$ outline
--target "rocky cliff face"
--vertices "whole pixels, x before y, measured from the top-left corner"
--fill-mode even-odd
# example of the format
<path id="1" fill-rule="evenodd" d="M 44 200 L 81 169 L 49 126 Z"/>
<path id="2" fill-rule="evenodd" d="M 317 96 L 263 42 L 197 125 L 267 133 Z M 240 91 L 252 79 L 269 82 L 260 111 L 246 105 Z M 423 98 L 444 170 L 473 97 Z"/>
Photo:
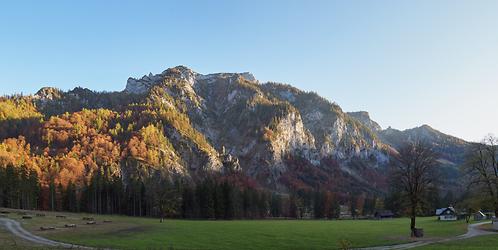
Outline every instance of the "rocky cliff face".
<path id="1" fill-rule="evenodd" d="M 179 66 L 168 69 L 159 74 L 154 75 L 151 73 L 148 74 L 139 79 L 133 78 L 132 77 L 128 78 L 125 90 L 125 92 L 138 94 L 145 93 L 152 87 L 163 82 L 167 78 L 173 78 L 185 81 L 192 86 L 200 81 L 207 82 L 215 81 L 219 78 L 224 78 L 236 76 L 240 76 L 250 81 L 256 81 L 253 75 L 248 72 L 240 73 L 219 73 L 204 75 L 195 72 L 188 68 L 184 66 Z"/>
<path id="2" fill-rule="evenodd" d="M 377 158 L 383 162 L 386 158 L 386 147 L 375 135 L 369 127 L 354 119 L 353 119 L 336 104 L 330 102 L 314 93 L 306 93 L 288 85 L 273 83 L 267 83 L 262 87 L 276 98 L 280 98 L 284 100 L 297 108 L 302 115 L 305 127 L 310 131 L 315 139 L 316 145 L 320 158 L 333 157 L 342 160 L 348 160 L 352 158 L 357 157 L 362 159 Z"/>
<path id="3" fill-rule="evenodd" d="M 348 112 L 347 114 L 360 122 L 372 131 L 375 132 L 381 131 L 382 129 L 382 127 L 376 122 L 372 120 L 371 119 L 369 113 L 365 111 L 360 111 L 356 112 Z"/>

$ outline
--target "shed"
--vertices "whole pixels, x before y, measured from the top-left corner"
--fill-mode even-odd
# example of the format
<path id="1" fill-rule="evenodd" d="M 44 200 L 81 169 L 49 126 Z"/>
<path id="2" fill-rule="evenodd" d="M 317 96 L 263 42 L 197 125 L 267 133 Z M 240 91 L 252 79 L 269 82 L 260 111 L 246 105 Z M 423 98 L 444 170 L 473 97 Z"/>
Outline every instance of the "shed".
<path id="1" fill-rule="evenodd" d="M 394 213 L 390 210 L 380 210 L 375 212 L 374 217 L 377 219 L 390 219 L 394 217 Z"/>

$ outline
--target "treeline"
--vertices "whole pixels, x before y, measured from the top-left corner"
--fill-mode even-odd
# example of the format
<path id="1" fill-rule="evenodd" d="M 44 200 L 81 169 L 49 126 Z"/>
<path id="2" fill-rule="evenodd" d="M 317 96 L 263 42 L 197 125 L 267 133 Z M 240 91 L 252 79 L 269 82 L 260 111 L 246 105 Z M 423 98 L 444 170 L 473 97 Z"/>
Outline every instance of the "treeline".
<path id="1" fill-rule="evenodd" d="M 56 211 L 85 212 L 100 214 L 118 214 L 134 216 L 141 216 L 200 219 L 240 219 L 281 218 L 339 218 L 341 213 L 340 204 L 349 203 L 348 211 L 344 211 L 353 216 L 373 214 L 379 199 L 362 196 L 356 196 L 352 199 L 330 191 L 300 190 L 286 194 L 272 192 L 257 186 L 254 181 L 240 173 L 225 176 L 218 174 L 209 174 L 204 178 L 195 182 L 187 179 L 157 172 L 147 176 L 134 174 L 121 178 L 111 175 L 110 168 L 102 167 L 93 173 L 91 179 L 80 187 L 71 182 L 65 185 L 51 181 L 46 186 L 42 186 L 35 171 L 31 171 L 23 167 L 8 166 L 0 168 L 0 206 L 23 209 L 36 209 Z"/>
<path id="2" fill-rule="evenodd" d="M 0 167 L 0 206 L 24 209 L 34 209 L 39 207 L 40 196 L 41 192 L 40 193 L 41 187 L 38 178 L 37 173 L 22 166 L 18 168 L 11 165 L 8 165 L 4 167 Z"/>

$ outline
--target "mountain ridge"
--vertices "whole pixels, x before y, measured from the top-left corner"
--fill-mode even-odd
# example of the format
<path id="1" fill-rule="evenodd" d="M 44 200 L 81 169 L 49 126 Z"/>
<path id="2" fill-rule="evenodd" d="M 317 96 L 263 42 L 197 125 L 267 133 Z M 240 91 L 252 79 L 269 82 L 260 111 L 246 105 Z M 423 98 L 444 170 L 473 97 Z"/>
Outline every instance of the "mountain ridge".
<path id="1" fill-rule="evenodd" d="M 376 192 L 386 192 L 386 172 L 391 156 L 404 142 L 423 138 L 439 150 L 443 159 L 453 169 L 462 162 L 462 156 L 469 143 L 425 126 L 402 131 L 389 128 L 383 130 L 377 122 L 370 119 L 368 112 L 344 112 L 340 106 L 312 92 L 305 92 L 290 85 L 271 82 L 261 83 L 250 73 L 219 73 L 202 75 L 184 66 L 178 66 L 154 75 L 150 74 L 139 79 L 129 78 L 123 92 L 96 92 L 79 87 L 66 92 L 50 87 L 43 88 L 34 95 L 23 98 L 33 105 L 33 109 L 45 118 L 40 124 L 41 140 L 35 135 L 25 137 L 35 150 L 30 153 L 36 158 L 40 150 L 51 145 L 51 131 L 68 134 L 70 140 L 56 140 L 57 148 L 49 150 L 49 156 L 55 159 L 66 157 L 72 146 L 82 147 L 81 135 L 68 128 L 77 126 L 82 117 L 97 117 L 104 124 L 87 123 L 86 127 L 114 144 L 120 154 L 114 160 L 113 164 L 129 166 L 116 169 L 119 176 L 127 175 L 136 160 L 156 169 L 166 167 L 176 173 L 196 179 L 201 177 L 203 171 L 229 172 L 238 171 L 254 179 L 264 187 L 284 192 L 300 187 L 313 189 L 322 186 L 328 186 L 343 190 L 354 189 Z M 21 130 L 2 135 L 1 139 L 14 138 L 27 135 Z M 75 157 L 86 165 L 81 157 Z"/>

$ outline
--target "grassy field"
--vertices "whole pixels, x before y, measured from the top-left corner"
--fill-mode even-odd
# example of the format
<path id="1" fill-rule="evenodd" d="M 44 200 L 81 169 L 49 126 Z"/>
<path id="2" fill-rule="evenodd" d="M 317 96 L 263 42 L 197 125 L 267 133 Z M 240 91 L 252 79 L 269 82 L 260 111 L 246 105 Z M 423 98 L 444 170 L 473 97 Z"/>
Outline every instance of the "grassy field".
<path id="1" fill-rule="evenodd" d="M 435 243 L 427 246 L 416 248 L 418 250 L 441 250 L 454 249 L 458 250 L 460 249 L 481 250 L 494 249 L 498 249 L 498 235 L 487 235 L 485 236 L 481 236 L 469 239 L 452 241 L 443 243 Z M 491 230 L 491 224 L 487 224 L 480 227 L 482 229 Z"/>
<path id="2" fill-rule="evenodd" d="M 374 220 L 336 220 L 332 221 L 320 220 L 245 220 L 223 221 L 167 220 L 162 224 L 156 219 L 119 216 L 104 216 L 81 214 L 42 212 L 47 216 L 26 220 L 20 219 L 21 216 L 14 213 L 9 214 L 10 218 L 17 219 L 22 222 L 23 227 L 36 234 L 54 240 L 82 245 L 123 249 L 166 249 L 170 248 L 179 249 L 339 249 L 341 239 L 351 242 L 352 247 L 361 247 L 409 242 L 409 220 L 405 218 L 378 221 Z M 418 219 L 418 227 L 424 228 L 427 238 L 440 238 L 462 234 L 466 232 L 466 225 L 463 221 L 453 222 L 438 222 L 434 217 Z M 97 221 L 97 225 L 86 225 L 82 217 L 92 217 Z M 53 226 L 58 229 L 52 231 L 40 231 L 40 226 Z M 68 223 L 77 224 L 77 228 L 63 228 Z M 56 218 L 56 215 L 65 215 L 67 218 Z M 104 223 L 104 220 L 111 220 L 111 223 Z"/>
<path id="3" fill-rule="evenodd" d="M 498 235 L 485 235 L 487 236 L 482 236 L 464 240 L 461 240 L 444 243 L 437 243 L 415 249 L 420 250 L 435 250 L 454 249 L 458 250 L 460 249 L 477 250 L 498 249 Z"/>

